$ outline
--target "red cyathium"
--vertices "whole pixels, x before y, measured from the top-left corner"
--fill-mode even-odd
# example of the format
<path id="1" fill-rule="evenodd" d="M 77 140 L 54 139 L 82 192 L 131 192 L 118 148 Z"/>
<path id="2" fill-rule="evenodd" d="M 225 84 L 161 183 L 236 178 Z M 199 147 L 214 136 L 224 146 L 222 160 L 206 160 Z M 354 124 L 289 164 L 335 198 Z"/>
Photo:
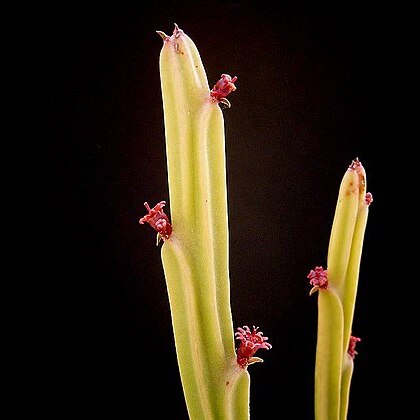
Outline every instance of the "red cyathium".
<path id="1" fill-rule="evenodd" d="M 355 350 L 357 342 L 361 342 L 361 338 L 353 336 L 350 336 L 349 346 L 348 351 L 348 353 L 353 360 L 357 354 L 358 354 L 356 350 Z"/>
<path id="2" fill-rule="evenodd" d="M 268 350 L 272 348 L 271 344 L 267 342 L 268 338 L 263 336 L 263 333 L 258 331 L 258 327 L 253 326 L 252 332 L 248 326 L 244 326 L 243 328 L 237 328 L 238 331 L 235 334 L 236 339 L 241 341 L 239 348 L 237 350 L 237 362 L 241 367 L 245 369 L 248 365 L 256 361 L 263 361 L 260 359 L 256 358 L 256 360 L 252 360 L 254 355 L 259 349 L 264 349 Z"/>
<path id="3" fill-rule="evenodd" d="M 322 266 L 316 266 L 315 269 L 310 271 L 307 277 L 309 280 L 310 278 L 310 284 L 316 288 L 327 289 L 328 285 L 327 270 L 324 270 Z"/>
<path id="4" fill-rule="evenodd" d="M 238 78 L 236 76 L 232 78 L 229 74 L 222 74 L 220 80 L 218 81 L 210 92 L 211 97 L 216 101 L 223 103 L 230 107 L 230 103 L 226 98 L 230 93 L 236 90 L 236 86 L 234 84 Z"/>
<path id="5" fill-rule="evenodd" d="M 144 205 L 149 213 L 139 220 L 140 224 L 148 223 L 152 227 L 158 232 L 159 237 L 165 240 L 169 238 L 172 232 L 172 227 L 166 214 L 164 213 L 163 208 L 166 204 L 166 201 L 161 201 L 152 208 L 151 209 L 146 201 Z"/>
<path id="6" fill-rule="evenodd" d="M 361 167 L 361 163 L 358 158 L 356 158 L 350 163 L 352 164 L 350 164 L 348 169 L 351 170 L 355 170 L 359 167 Z"/>
<path id="7" fill-rule="evenodd" d="M 373 197 L 371 193 L 369 191 L 367 194 L 366 192 L 365 199 L 367 206 L 371 206 L 370 205 L 373 201 Z"/>

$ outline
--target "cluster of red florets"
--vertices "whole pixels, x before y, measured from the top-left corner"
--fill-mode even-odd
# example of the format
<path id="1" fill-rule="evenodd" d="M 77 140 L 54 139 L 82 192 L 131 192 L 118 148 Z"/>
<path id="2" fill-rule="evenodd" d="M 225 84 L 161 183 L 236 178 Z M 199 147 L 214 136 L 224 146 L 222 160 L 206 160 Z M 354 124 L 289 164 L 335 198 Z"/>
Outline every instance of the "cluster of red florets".
<path id="1" fill-rule="evenodd" d="M 328 287 L 328 280 L 327 276 L 328 272 L 327 270 L 324 270 L 322 266 L 316 266 L 315 269 L 310 271 L 307 277 L 309 280 L 310 278 L 310 283 L 312 286 L 316 286 L 323 289 L 327 289 Z"/>
<path id="2" fill-rule="evenodd" d="M 250 364 L 250 360 L 259 349 L 264 349 L 268 350 L 272 348 L 271 344 L 267 342 L 268 337 L 264 337 L 262 332 L 258 331 L 258 327 L 254 326 L 252 330 L 247 326 L 242 327 L 244 328 L 237 328 L 238 331 L 235 334 L 236 339 L 240 341 L 240 345 L 237 351 L 237 361 L 240 366 L 244 368 Z"/>
<path id="3" fill-rule="evenodd" d="M 232 78 L 229 74 L 222 74 L 221 77 L 210 92 L 210 96 L 216 101 L 224 104 L 230 107 L 230 103 L 226 98 L 230 93 L 236 90 L 235 82 L 238 80 L 236 76 Z"/>
<path id="4" fill-rule="evenodd" d="M 164 201 L 160 201 L 154 208 L 150 208 L 147 202 L 143 203 L 148 211 L 148 214 L 140 219 L 139 222 L 141 224 L 147 223 L 155 229 L 158 233 L 161 238 L 165 240 L 169 238 L 172 232 L 172 227 L 166 214 L 164 213 L 163 208 L 167 203 Z"/>

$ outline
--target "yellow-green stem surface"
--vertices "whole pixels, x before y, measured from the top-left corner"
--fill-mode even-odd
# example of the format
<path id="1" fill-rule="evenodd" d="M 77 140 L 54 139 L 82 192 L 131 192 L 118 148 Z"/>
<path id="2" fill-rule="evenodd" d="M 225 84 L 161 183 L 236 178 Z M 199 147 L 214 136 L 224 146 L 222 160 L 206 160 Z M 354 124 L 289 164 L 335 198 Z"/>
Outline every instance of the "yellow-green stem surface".
<path id="1" fill-rule="evenodd" d="M 368 204 L 366 200 L 366 174 L 360 162 L 356 159 L 346 172 L 341 182 L 336 210 L 333 223 L 328 252 L 328 290 L 319 290 L 318 305 L 319 310 L 318 321 L 318 333 L 315 374 L 315 420 L 346 420 L 349 403 L 350 388 L 354 365 L 352 358 L 348 353 L 349 344 L 353 321 L 363 243 L 368 213 Z"/>
<path id="2" fill-rule="evenodd" d="M 173 232 L 162 248 L 162 258 L 170 301 L 176 348 L 182 382 L 190 419 L 244 420 L 249 418 L 249 376 L 247 371 L 239 367 L 236 360 L 230 302 L 228 259 L 228 232 L 224 124 L 222 112 L 217 103 L 212 100 L 205 71 L 198 51 L 192 40 L 182 31 L 176 28 L 173 35 L 165 39 L 160 58 L 160 67 L 164 112 L 171 215 Z"/>

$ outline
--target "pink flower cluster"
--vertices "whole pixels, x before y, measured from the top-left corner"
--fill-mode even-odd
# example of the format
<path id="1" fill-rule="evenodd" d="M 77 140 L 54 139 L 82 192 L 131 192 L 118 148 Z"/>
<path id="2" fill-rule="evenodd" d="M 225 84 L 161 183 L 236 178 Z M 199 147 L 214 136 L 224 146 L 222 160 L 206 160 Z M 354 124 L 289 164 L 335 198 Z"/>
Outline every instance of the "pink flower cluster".
<path id="1" fill-rule="evenodd" d="M 353 336 L 350 336 L 349 346 L 348 350 L 348 354 L 350 355 L 353 360 L 357 354 L 358 354 L 356 350 L 356 344 L 361 341 L 361 338 Z"/>
<path id="2" fill-rule="evenodd" d="M 244 326 L 243 328 L 237 328 L 238 331 L 235 334 L 236 339 L 240 341 L 240 345 L 237 351 L 237 362 L 242 368 L 246 368 L 250 364 L 250 360 L 259 349 L 264 349 L 268 350 L 272 348 L 272 345 L 267 342 L 268 338 L 263 336 L 263 333 L 257 330 L 260 328 L 253 326 L 252 332 L 248 326 Z"/>
<path id="3" fill-rule="evenodd" d="M 370 205 L 373 201 L 373 197 L 371 193 L 369 191 L 367 194 L 366 192 L 365 198 L 367 206 L 371 206 Z"/>
<path id="4" fill-rule="evenodd" d="M 221 79 L 217 82 L 213 88 L 210 93 L 211 97 L 218 101 L 221 101 L 232 92 L 236 90 L 236 86 L 234 84 L 238 78 L 236 76 L 232 78 L 229 74 L 222 74 Z"/>
<path id="5" fill-rule="evenodd" d="M 310 278 L 310 283 L 312 286 L 316 286 L 323 289 L 327 289 L 328 287 L 327 270 L 324 270 L 322 266 L 316 266 L 314 270 L 311 270 L 307 277 L 309 280 Z"/>
<path id="6" fill-rule="evenodd" d="M 164 213 L 163 208 L 166 204 L 166 201 L 160 201 L 154 208 L 150 208 L 147 202 L 143 203 L 149 213 L 138 221 L 141 224 L 148 223 L 152 227 L 158 232 L 159 236 L 165 240 L 169 238 L 172 232 L 172 227 L 166 214 Z"/>

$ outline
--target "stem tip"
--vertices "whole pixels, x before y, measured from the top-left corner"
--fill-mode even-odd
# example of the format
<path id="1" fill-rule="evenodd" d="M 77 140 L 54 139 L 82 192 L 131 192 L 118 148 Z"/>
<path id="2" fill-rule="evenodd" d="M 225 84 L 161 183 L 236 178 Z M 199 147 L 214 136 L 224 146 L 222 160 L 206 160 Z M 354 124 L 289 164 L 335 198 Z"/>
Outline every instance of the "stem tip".
<path id="1" fill-rule="evenodd" d="M 169 39 L 169 36 L 165 33 L 162 31 L 156 31 L 156 33 L 164 40 L 162 41 L 167 41 L 165 40 Z"/>

